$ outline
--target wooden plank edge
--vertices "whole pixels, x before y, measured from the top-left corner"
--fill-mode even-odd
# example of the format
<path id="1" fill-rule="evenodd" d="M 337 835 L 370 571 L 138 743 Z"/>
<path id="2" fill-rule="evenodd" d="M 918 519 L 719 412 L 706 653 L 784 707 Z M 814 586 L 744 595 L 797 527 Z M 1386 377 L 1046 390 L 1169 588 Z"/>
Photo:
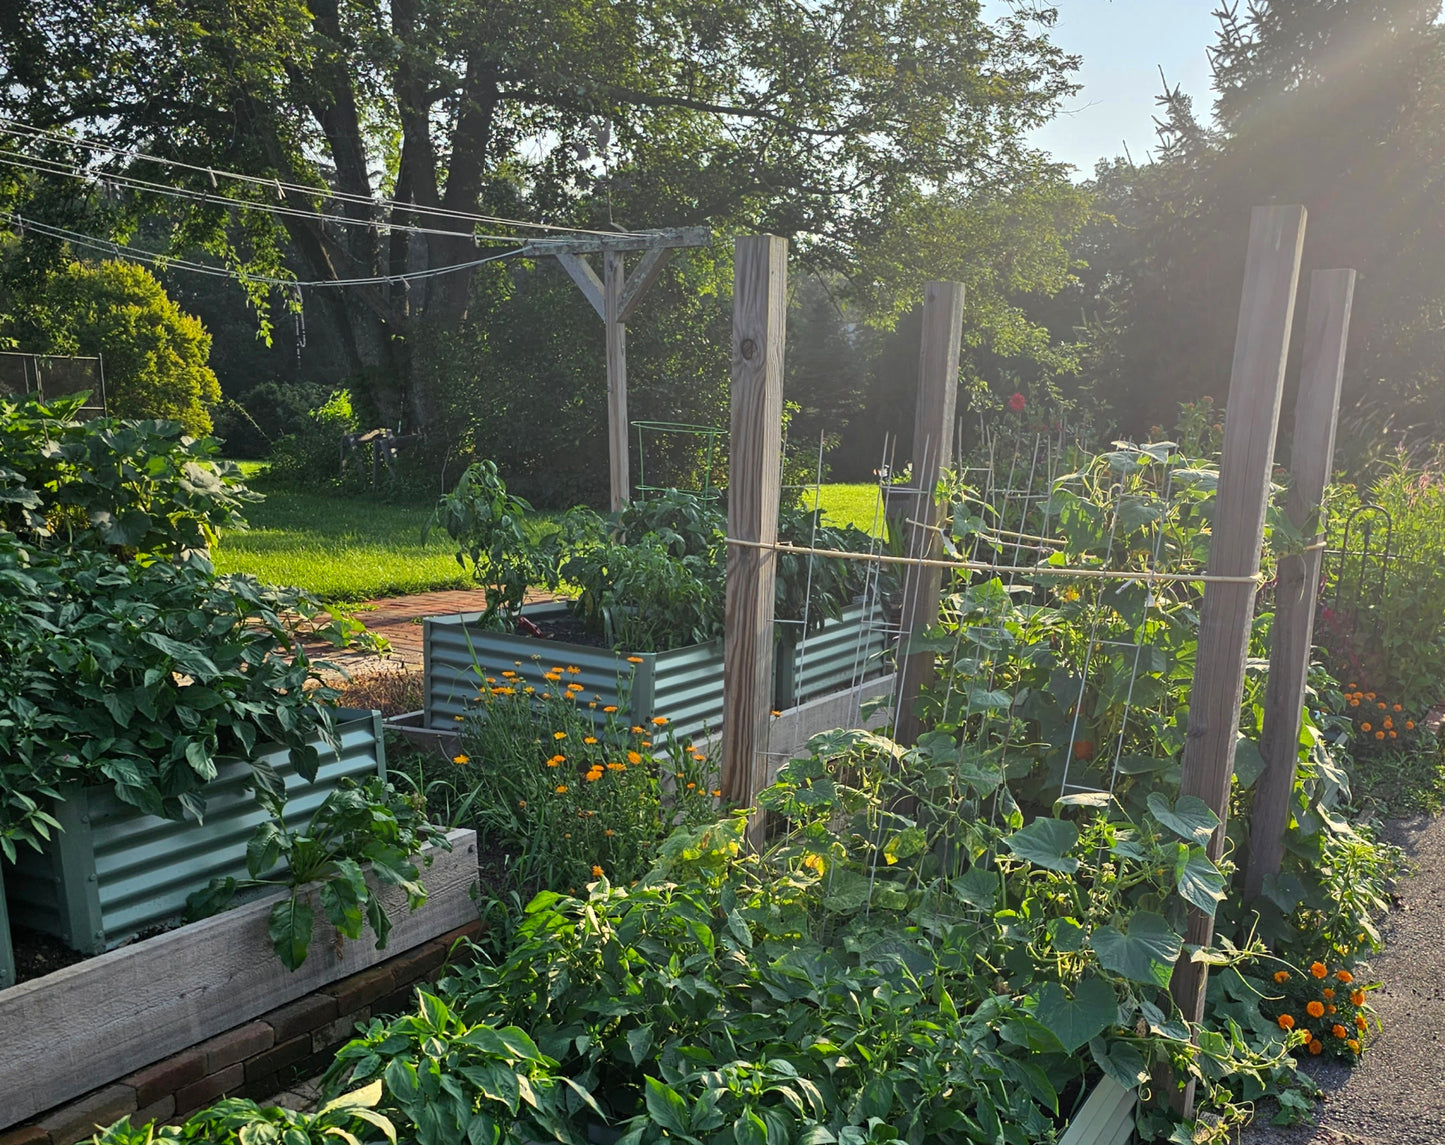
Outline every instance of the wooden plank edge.
<path id="1" fill-rule="evenodd" d="M 274 892 L 232 910 L 107 953 L 0 992 L 0 1026 L 7 1034 L 6 1054 L 0 1060 L 0 1127 L 8 1126 L 135 1071 L 343 978 L 401 954 L 476 918 L 476 832 L 460 829 L 447 832 L 453 850 L 429 849 L 434 862 L 421 873 L 429 901 L 416 912 L 407 912 L 404 891 L 385 884 L 377 889 L 394 923 L 386 948 L 378 951 L 368 928 L 360 939 L 339 944 L 317 901 L 319 888 L 308 890 L 317 922 L 308 958 L 296 972 L 286 971 L 271 949 L 266 924 L 272 905 L 288 892 Z M 143 987 L 169 981 L 179 983 L 166 1005 L 163 997 L 147 1001 Z"/>

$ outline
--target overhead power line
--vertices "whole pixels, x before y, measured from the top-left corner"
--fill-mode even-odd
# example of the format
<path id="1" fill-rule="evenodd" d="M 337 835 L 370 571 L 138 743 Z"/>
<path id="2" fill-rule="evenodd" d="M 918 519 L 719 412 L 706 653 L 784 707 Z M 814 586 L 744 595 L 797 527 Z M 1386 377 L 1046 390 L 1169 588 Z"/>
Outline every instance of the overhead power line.
<path id="1" fill-rule="evenodd" d="M 214 188 L 223 179 L 274 190 L 280 200 L 285 192 L 326 198 L 338 202 L 446 218 L 550 232 L 609 237 L 642 232 L 603 231 L 526 221 L 438 206 L 429 206 L 382 197 L 363 195 L 195 164 L 117 146 L 100 139 L 40 127 L 0 115 L 0 124 L 15 135 L 87 148 L 93 151 L 137 161 L 154 163 L 207 176 Z M 220 195 L 228 203 L 241 202 Z M 453 236 L 458 232 L 436 231 Z"/>
<path id="2" fill-rule="evenodd" d="M 115 185 L 192 203 L 200 202 L 230 208 L 256 211 L 284 217 L 292 217 L 314 222 L 416 234 L 444 236 L 455 239 L 504 244 L 522 241 L 517 235 L 478 234 L 473 232 L 449 230 L 323 213 L 287 205 L 282 202 L 272 203 L 236 198 L 211 192 L 187 189 L 123 174 L 96 171 L 69 165 L 61 161 L 22 153 L 0 151 L 0 165 L 38 173 L 71 178 L 81 181 Z"/>
<path id="3" fill-rule="evenodd" d="M 164 270 L 176 270 L 289 289 L 308 289 L 403 284 L 472 269 L 496 261 L 524 254 L 524 247 L 503 251 L 475 260 L 400 274 L 350 278 L 303 281 L 294 279 L 251 274 L 183 259 L 169 257 L 138 249 L 125 244 L 27 218 L 14 212 L 0 211 L 0 219 L 34 232 L 114 256 L 128 259 Z"/>

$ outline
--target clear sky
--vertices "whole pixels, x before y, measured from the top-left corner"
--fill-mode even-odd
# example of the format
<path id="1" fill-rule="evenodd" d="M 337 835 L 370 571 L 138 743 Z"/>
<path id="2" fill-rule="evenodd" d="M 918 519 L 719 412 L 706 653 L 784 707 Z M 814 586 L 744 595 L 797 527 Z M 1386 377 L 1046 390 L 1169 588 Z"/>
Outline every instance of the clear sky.
<path id="1" fill-rule="evenodd" d="M 1171 85 L 1179 84 L 1194 100 L 1196 113 L 1207 120 L 1211 104 L 1206 48 L 1213 42 L 1217 22 L 1211 14 L 1219 0 L 1050 0 L 1060 13 L 1050 37 L 1065 50 L 1082 57 L 1082 67 L 1075 77 L 1084 87 L 1065 107 L 1065 113 L 1037 133 L 1034 141 L 1063 161 L 1074 164 L 1084 176 L 1091 174 L 1097 158 L 1122 154 L 1125 144 L 1138 163 L 1155 143 L 1153 123 L 1154 97 L 1161 92 L 1160 66 Z M 1007 0 L 985 0 L 985 14 L 1007 11 Z"/>

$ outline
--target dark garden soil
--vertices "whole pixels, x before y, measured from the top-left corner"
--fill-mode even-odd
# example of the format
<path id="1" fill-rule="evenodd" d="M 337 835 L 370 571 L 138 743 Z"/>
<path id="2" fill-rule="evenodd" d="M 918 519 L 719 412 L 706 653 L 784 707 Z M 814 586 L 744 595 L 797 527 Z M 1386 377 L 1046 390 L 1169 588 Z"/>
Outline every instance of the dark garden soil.
<path id="1" fill-rule="evenodd" d="M 607 648 L 608 644 L 603 638 L 588 631 L 580 620 L 568 613 L 558 616 L 539 618 L 534 625 L 540 632 L 542 638 L 563 643 L 601 648 Z M 524 633 L 519 630 L 518 634 L 536 636 L 536 633 Z"/>
<path id="2" fill-rule="evenodd" d="M 16 981 L 20 983 L 42 977 L 68 966 L 83 961 L 90 956 L 68 949 L 58 939 L 16 924 L 12 929 L 12 941 L 16 966 Z"/>
<path id="3" fill-rule="evenodd" d="M 1416 871 L 1396 888 L 1397 904 L 1384 922 L 1385 950 L 1371 963 L 1369 977 L 1385 984 L 1370 996 L 1383 1028 L 1374 1033 L 1359 1064 L 1352 1068 L 1337 1064 L 1324 1065 L 1312 1072 L 1325 1095 L 1312 1124 L 1280 1128 L 1268 1123 L 1275 1110 L 1270 1102 L 1261 1104 L 1256 1122 L 1241 1135 L 1241 1145 L 1413 1145 L 1445 1141 L 1445 817 L 1418 816 L 1389 823 L 1387 837 L 1405 849 Z"/>

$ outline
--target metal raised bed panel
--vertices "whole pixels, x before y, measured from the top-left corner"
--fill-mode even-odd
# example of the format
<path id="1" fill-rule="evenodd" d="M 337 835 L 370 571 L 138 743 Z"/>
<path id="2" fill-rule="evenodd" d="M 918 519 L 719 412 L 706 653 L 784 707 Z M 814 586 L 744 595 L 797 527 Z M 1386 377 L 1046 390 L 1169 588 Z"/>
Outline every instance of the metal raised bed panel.
<path id="1" fill-rule="evenodd" d="M 597 702 L 597 709 L 585 709 L 599 726 L 606 720 L 601 708 L 616 704 L 635 724 L 656 715 L 667 716 L 675 733 L 686 738 L 719 727 L 722 713 L 722 641 L 659 653 L 640 654 L 636 665 L 622 652 L 506 633 L 479 627 L 478 612 L 428 618 L 424 623 L 425 726 L 444 730 L 473 708 L 489 678 L 500 681 L 503 670 L 519 671 L 539 692 L 547 687 L 540 674 L 554 667 L 577 667 L 582 671 L 565 677 L 582 685 L 584 700 Z M 524 612 L 532 620 L 567 614 L 567 604 L 529 606 Z"/>
<path id="2" fill-rule="evenodd" d="M 3 880 L 0 880 L 0 990 L 15 984 L 16 979 L 16 969 L 13 952 Z"/>
<path id="3" fill-rule="evenodd" d="M 22 850 L 18 863 L 5 873 L 13 921 L 58 937 L 80 952 L 97 953 L 181 916 L 187 896 L 214 878 L 246 875 L 245 848 L 256 826 L 267 817 L 246 785 L 252 771 L 245 762 L 222 761 L 217 778 L 205 787 L 205 821 L 160 819 L 121 802 L 107 788 L 77 788 L 55 808 L 64 829 L 42 855 Z M 386 771 L 379 713 L 348 710 L 338 720 L 339 753 L 321 741 L 321 764 L 315 783 L 307 784 L 296 775 L 282 746 L 262 753 L 287 783 L 287 825 L 301 826 L 345 776 L 360 780 Z"/>
<path id="4" fill-rule="evenodd" d="M 826 621 L 799 641 L 795 634 L 796 626 L 780 626 L 779 655 L 775 701 L 778 708 L 793 707 L 815 697 L 842 690 L 882 674 L 886 668 L 882 655 L 885 648 L 884 615 L 879 607 L 856 603 L 845 608 L 839 618 Z"/>

